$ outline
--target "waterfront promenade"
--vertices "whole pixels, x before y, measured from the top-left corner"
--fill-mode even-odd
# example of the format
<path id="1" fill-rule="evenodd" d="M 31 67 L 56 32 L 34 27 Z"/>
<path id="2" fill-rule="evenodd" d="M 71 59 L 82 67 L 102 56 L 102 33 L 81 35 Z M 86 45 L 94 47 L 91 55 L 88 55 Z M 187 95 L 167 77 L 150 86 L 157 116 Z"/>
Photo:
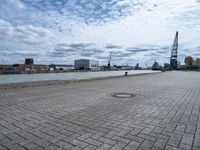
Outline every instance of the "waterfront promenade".
<path id="1" fill-rule="evenodd" d="M 196 72 L 166 72 L 154 74 L 117 78 L 84 82 L 78 82 L 52 86 L 34 87 L 4 90 L 0 90 L 0 150 L 7 149 L 13 149 L 22 150 L 26 149 L 35 150 L 45 149 L 50 150 L 58 149 L 71 150 L 77 150 L 81 149 L 86 150 L 132 150 L 136 149 L 141 150 L 160 150 L 164 149 L 169 150 L 178 149 L 189 150 L 191 149 L 196 150 L 200 150 L 200 73 Z M 131 93 L 133 97 L 119 98 L 113 97 L 112 94 L 119 93 Z"/>

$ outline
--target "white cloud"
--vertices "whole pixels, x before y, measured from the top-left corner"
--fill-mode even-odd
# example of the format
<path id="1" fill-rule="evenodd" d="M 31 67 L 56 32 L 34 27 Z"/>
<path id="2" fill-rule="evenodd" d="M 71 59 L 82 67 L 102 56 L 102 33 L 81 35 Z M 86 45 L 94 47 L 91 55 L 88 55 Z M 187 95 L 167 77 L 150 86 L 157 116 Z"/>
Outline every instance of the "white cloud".
<path id="1" fill-rule="evenodd" d="M 0 47 L 2 50 L 2 47 L 6 49 L 7 48 L 11 50 L 12 51 L 36 51 L 40 53 L 48 50 L 44 47 L 47 47 L 49 48 L 53 45 L 56 38 L 54 33 L 45 28 L 39 27 L 33 27 L 32 25 L 16 26 L 11 25 L 10 23 L 4 20 L 0 20 L 0 35 L 1 42 Z"/>
<path id="2" fill-rule="evenodd" d="M 25 7 L 23 3 L 19 0 L 7 0 L 7 3 L 9 3 L 14 7 L 21 9 L 24 9 Z"/>
<path id="3" fill-rule="evenodd" d="M 106 49 L 104 45 L 110 44 L 120 46 L 120 50 L 123 54 L 123 61 L 132 59 L 134 63 L 137 61 L 152 63 L 155 59 L 163 62 L 168 60 L 170 53 L 170 49 L 165 49 L 166 53 L 159 53 L 159 49 L 155 52 L 146 51 L 138 53 L 129 57 L 125 57 L 126 49 L 130 47 L 146 47 L 153 48 L 154 46 L 161 47 L 165 46 L 170 47 L 173 41 L 175 31 L 178 30 L 180 34 L 179 35 L 180 50 L 179 54 L 184 55 L 182 49 L 199 47 L 200 31 L 200 3 L 195 0 L 161 0 L 163 1 L 153 0 L 133 1 L 131 0 L 103 2 L 85 0 L 75 1 L 59 1 L 37 0 L 30 1 L 24 0 L 9 0 L 6 4 L 0 3 L 0 31 L 0 50 L 3 49 L 7 51 L 17 51 L 36 52 L 42 55 L 40 58 L 38 55 L 37 59 L 46 59 L 47 62 L 56 61 L 67 63 L 66 59 L 70 61 L 77 58 L 82 58 L 81 54 L 89 57 L 94 59 L 98 57 L 95 54 L 86 52 L 83 54 L 80 51 L 74 52 L 69 55 L 65 53 L 63 58 L 54 58 L 53 55 L 49 55 L 49 53 L 59 56 L 60 54 L 53 53 L 58 44 L 83 43 L 94 43 L 95 47 L 89 48 L 92 52 L 92 48 L 102 50 L 102 54 L 98 54 L 101 58 L 106 57 L 102 62 L 106 62 L 110 50 Z M 183 61 L 183 56 L 178 58 Z M 198 53 L 191 52 L 191 54 L 196 54 Z M 117 49 L 113 51 L 118 51 Z"/>

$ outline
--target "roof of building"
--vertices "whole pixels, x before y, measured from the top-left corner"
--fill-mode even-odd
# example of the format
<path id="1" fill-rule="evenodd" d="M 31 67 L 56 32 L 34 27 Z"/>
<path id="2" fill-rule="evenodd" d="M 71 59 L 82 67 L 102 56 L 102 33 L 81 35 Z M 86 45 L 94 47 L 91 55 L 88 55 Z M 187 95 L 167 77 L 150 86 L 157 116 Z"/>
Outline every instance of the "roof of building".
<path id="1" fill-rule="evenodd" d="M 69 65 L 61 64 L 52 64 L 48 66 L 51 67 L 73 67 L 73 65 Z"/>

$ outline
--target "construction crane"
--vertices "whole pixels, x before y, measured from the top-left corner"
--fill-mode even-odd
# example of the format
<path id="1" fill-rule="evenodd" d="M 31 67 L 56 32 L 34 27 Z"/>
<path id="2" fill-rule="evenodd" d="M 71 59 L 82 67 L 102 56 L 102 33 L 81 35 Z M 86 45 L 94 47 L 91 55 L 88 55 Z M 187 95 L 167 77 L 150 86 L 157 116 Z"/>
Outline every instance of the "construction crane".
<path id="1" fill-rule="evenodd" d="M 111 66 L 111 62 L 112 52 L 110 52 L 110 55 L 108 61 L 108 68 L 110 71 Z"/>
<path id="2" fill-rule="evenodd" d="M 178 48 L 178 31 L 177 31 L 172 45 L 171 50 L 170 64 L 170 68 L 173 70 L 176 70 L 177 68 L 177 62 Z"/>

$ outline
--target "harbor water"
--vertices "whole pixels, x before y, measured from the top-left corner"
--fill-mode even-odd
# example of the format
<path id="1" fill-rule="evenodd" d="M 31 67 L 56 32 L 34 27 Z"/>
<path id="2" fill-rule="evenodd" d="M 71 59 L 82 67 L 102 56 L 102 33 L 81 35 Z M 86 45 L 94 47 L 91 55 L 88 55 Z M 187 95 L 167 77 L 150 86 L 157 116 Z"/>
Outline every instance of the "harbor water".
<path id="1" fill-rule="evenodd" d="M 144 70 L 130 70 L 126 71 L 124 70 L 122 71 L 111 71 L 93 72 L 75 72 L 61 73 L 57 73 L 39 74 L 24 74 L 6 75 L 0 75 L 0 84 L 16 83 L 25 82 L 41 81 L 56 80 L 75 80 L 88 79 L 104 77 L 121 76 L 123 76 L 125 72 L 128 72 L 128 75 L 142 74 L 155 73 L 160 71 Z"/>

